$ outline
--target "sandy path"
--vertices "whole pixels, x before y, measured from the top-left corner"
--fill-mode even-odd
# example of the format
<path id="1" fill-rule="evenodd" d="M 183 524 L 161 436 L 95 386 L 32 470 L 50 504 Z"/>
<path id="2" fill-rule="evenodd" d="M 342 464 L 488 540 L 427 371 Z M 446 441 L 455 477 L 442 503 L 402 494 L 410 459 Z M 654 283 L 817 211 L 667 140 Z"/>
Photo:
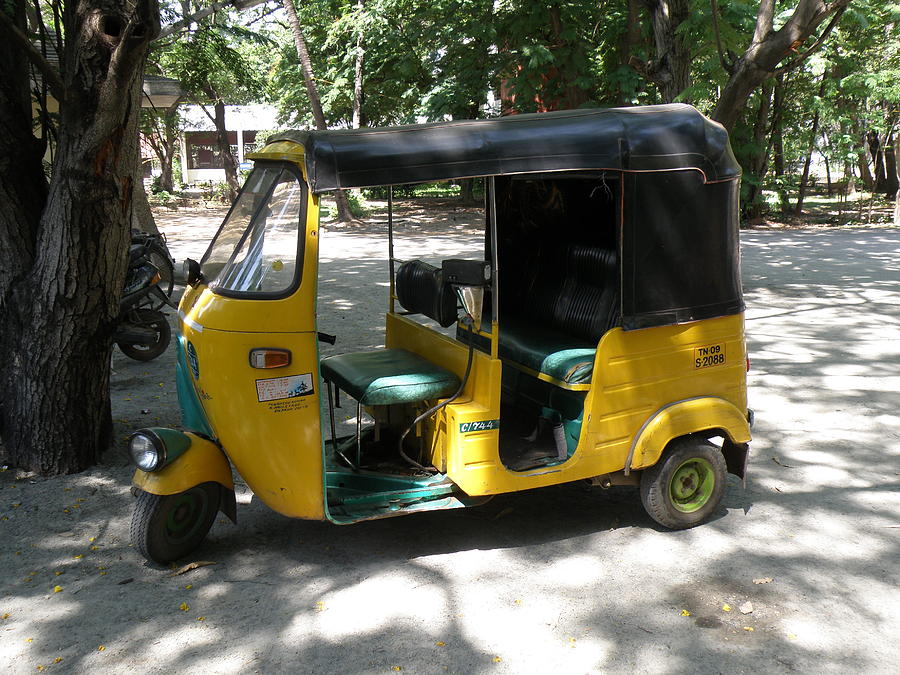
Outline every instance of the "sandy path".
<path id="1" fill-rule="evenodd" d="M 743 237 L 748 337 L 752 357 L 751 402 L 757 413 L 748 489 L 731 480 L 721 513 L 705 526 L 678 533 L 660 531 L 644 513 L 636 493 L 565 486 L 499 497 L 483 507 L 343 527 L 284 519 L 242 492 L 237 527 L 220 521 L 194 559 L 218 563 L 175 578 L 146 565 L 128 545 L 129 470 L 114 452 L 107 464 L 84 474 L 43 481 L 0 473 L 0 617 L 0 660 L 11 673 L 55 672 L 220 672 L 410 673 L 677 672 L 897 672 L 900 628 L 900 477 L 900 385 L 896 365 L 900 359 L 900 230 L 829 229 L 802 231 L 749 231 Z M 339 334 L 344 350 L 381 344 L 378 318 L 386 304 L 385 249 L 375 234 L 344 229 L 326 232 L 322 242 L 322 329 Z M 177 425 L 170 353 L 151 365 L 115 358 L 114 407 L 118 434 L 147 423 Z M 408 231 L 411 254 L 437 258 L 479 249 L 476 237 L 443 237 L 432 227 Z M 169 235 L 174 250 L 196 255 L 214 224 L 192 216 Z M 754 612 L 744 615 L 737 608 L 749 600 Z"/>

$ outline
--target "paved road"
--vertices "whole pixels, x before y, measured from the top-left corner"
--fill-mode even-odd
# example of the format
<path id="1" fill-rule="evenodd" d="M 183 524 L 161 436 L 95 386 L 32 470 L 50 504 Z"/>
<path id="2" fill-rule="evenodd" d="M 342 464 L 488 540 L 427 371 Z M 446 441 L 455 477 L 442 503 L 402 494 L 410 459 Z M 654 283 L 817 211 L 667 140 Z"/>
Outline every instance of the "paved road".
<path id="1" fill-rule="evenodd" d="M 127 468 L 108 467 L 81 476 L 34 484 L 1 475 L 4 506 L 16 495 L 51 525 L 52 536 L 30 534 L 23 520 L 3 543 L 7 574 L 0 609 L 13 615 L 0 624 L 0 660 L 10 659 L 18 672 L 34 672 L 38 663 L 62 669 L 223 672 L 409 673 L 756 672 L 802 671 L 892 673 L 900 669 L 900 596 L 896 587 L 900 572 L 900 374 L 900 229 L 754 231 L 743 233 L 752 405 L 758 414 L 747 490 L 731 479 L 722 510 L 711 523 L 686 532 L 663 532 L 645 515 L 634 491 L 604 491 L 568 486 L 500 497 L 481 508 L 401 518 L 348 527 L 286 520 L 256 502 L 241 505 L 238 526 L 218 524 L 198 558 L 219 563 L 172 579 L 140 563 L 127 544 Z M 369 287 L 366 274 L 382 264 L 364 240 L 344 234 L 330 251 L 323 239 L 323 281 L 331 280 L 334 331 L 348 335 L 350 310 L 378 302 L 351 298 L 352 288 Z M 60 511 L 80 494 L 85 501 L 79 521 L 64 521 Z M 63 569 L 64 591 L 54 595 L 52 569 Z M 354 337 L 360 346 L 378 343 L 376 333 Z M 12 560 L 8 540 L 23 548 L 21 559 Z M 100 552 L 88 549 L 88 536 L 99 536 Z M 34 583 L 19 580 L 32 571 L 39 572 Z M 754 611 L 743 615 L 739 607 L 750 601 Z"/>

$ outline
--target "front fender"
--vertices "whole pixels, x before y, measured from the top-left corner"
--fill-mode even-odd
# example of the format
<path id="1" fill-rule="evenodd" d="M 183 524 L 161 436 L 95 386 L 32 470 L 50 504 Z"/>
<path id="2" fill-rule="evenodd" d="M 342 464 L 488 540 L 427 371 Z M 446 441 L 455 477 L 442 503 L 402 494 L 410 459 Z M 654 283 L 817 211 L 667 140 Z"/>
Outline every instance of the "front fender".
<path id="1" fill-rule="evenodd" d="M 633 440 L 624 469 L 626 475 L 631 471 L 650 467 L 658 461 L 668 443 L 675 438 L 701 432 L 715 432 L 710 435 L 723 435 L 731 444 L 747 444 L 751 439 L 749 423 L 746 412 L 742 413 L 738 408 L 728 401 L 715 397 L 699 397 L 674 403 L 660 409 L 646 421 Z"/>

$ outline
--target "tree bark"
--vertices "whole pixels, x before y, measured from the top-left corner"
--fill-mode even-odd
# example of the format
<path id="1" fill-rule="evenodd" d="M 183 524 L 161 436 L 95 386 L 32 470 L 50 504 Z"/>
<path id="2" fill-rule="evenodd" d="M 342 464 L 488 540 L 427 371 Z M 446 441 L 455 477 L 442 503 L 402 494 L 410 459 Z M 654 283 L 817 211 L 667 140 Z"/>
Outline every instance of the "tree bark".
<path id="1" fill-rule="evenodd" d="M 128 145 L 137 134 L 141 74 L 148 44 L 159 30 L 159 12 L 155 0 L 84 0 L 68 8 L 63 17 L 66 48 L 65 90 L 61 101 L 59 146 L 48 192 L 34 186 L 12 202 L 11 219 L 0 215 L 0 289 L 3 320 L 0 324 L 0 347 L 4 354 L 0 374 L 4 397 L 2 413 L 3 442 L 11 465 L 47 475 L 80 471 L 96 462 L 109 444 L 112 430 L 108 387 L 111 343 L 125 271 L 134 180 L 140 180 L 128 158 Z M 0 89 L 0 123 L 19 136 L 2 135 L 1 144 L 19 145 L 19 152 L 0 154 L 0 190 L 19 183 L 11 173 L 19 172 L 36 181 L 35 157 L 24 157 L 33 146 L 33 136 L 22 129 L 31 122 L 30 101 L 21 97 L 21 77 L 8 75 L 22 57 L 9 59 L 3 53 L 6 70 Z M 9 47 L 0 40 L 0 54 Z"/>
<path id="2" fill-rule="evenodd" d="M 772 129 L 773 163 L 779 201 L 779 210 L 784 213 L 788 207 L 788 197 L 786 187 L 784 183 L 785 177 L 785 166 L 784 157 L 783 134 L 784 88 L 784 79 L 782 74 L 775 78 L 775 85 L 773 94 Z"/>
<path id="3" fill-rule="evenodd" d="M 364 32 L 360 26 L 357 33 L 356 52 L 354 74 L 354 91 L 353 100 L 352 123 L 353 128 L 357 129 L 364 125 L 363 114 L 363 98 L 364 94 L 363 83 L 363 72 L 365 52 L 364 45 Z M 363 0 L 357 0 L 357 12 L 361 14 L 363 7 Z"/>
<path id="4" fill-rule="evenodd" d="M 317 87 L 305 38 L 293 0 L 281 0 L 287 15 L 299 61 L 311 108 L 317 129 L 322 130 L 328 129 Z M 343 190 L 335 190 L 334 196 L 338 212 L 338 219 L 342 222 L 355 222 L 347 196 Z"/>
<path id="5" fill-rule="evenodd" d="M 730 131 L 742 115 L 751 94 L 765 80 L 779 72 L 786 72 L 798 66 L 811 54 L 819 48 L 849 4 L 851 0 L 835 0 L 829 3 L 822 0 L 800 0 L 789 19 L 778 30 L 774 30 L 775 0 L 760 0 L 755 31 L 750 45 L 734 64 L 728 81 L 721 94 L 712 116 Z M 825 20 L 831 20 L 819 37 L 802 54 L 799 50 Z M 782 61 L 789 57 L 794 57 L 782 66 Z"/>
<path id="6" fill-rule="evenodd" d="M 898 193 L 898 178 L 896 152 L 895 146 L 896 138 L 895 134 L 891 133 L 886 140 L 883 152 L 885 169 L 885 185 L 884 193 L 886 197 L 892 198 Z"/>
<path id="7" fill-rule="evenodd" d="M 665 103 L 673 102 L 691 85 L 690 73 L 692 56 L 687 34 L 677 32 L 679 28 L 690 16 L 689 0 L 643 0 L 643 4 L 650 17 L 653 30 L 655 57 L 646 63 L 630 55 L 628 60 L 641 76 L 655 83 Z"/>
<path id="8" fill-rule="evenodd" d="M 818 136 L 818 132 L 820 121 L 820 110 L 817 106 L 813 119 L 802 176 L 798 190 L 797 202 L 795 208 L 795 215 L 798 216 L 802 215 L 802 209 L 807 187 L 811 164 L 813 154 L 815 150 L 815 143 Z M 823 74 L 817 97 L 820 103 L 824 95 L 827 79 L 829 74 L 827 70 Z"/>
<path id="9" fill-rule="evenodd" d="M 754 149 L 749 158 L 745 173 L 745 180 L 749 179 L 749 186 L 746 210 L 748 218 L 757 218 L 764 212 L 765 204 L 762 198 L 762 185 L 768 166 L 769 145 L 767 143 L 767 135 L 774 84 L 772 81 L 765 81 L 759 95 L 760 102 L 757 113 L 753 131 Z"/>
<path id="10" fill-rule="evenodd" d="M 225 118 L 225 101 L 216 97 L 214 107 L 214 124 L 216 131 L 217 144 L 222 161 L 227 185 L 229 190 L 228 201 L 233 202 L 236 198 L 240 187 L 237 176 L 238 167 L 237 162 L 231 150 L 231 145 L 229 141 Z"/>

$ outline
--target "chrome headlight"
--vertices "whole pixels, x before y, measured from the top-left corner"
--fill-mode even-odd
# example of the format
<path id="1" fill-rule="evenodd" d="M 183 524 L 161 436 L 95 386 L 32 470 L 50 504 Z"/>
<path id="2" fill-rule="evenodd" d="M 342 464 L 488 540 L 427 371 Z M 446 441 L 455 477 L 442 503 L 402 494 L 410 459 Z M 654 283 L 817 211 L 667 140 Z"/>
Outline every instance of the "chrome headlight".
<path id="1" fill-rule="evenodd" d="M 140 430 L 131 435 L 129 442 L 129 450 L 132 460 L 139 469 L 146 472 L 151 472 L 163 466 L 166 461 L 166 452 L 165 445 L 159 437 L 147 430 Z"/>

